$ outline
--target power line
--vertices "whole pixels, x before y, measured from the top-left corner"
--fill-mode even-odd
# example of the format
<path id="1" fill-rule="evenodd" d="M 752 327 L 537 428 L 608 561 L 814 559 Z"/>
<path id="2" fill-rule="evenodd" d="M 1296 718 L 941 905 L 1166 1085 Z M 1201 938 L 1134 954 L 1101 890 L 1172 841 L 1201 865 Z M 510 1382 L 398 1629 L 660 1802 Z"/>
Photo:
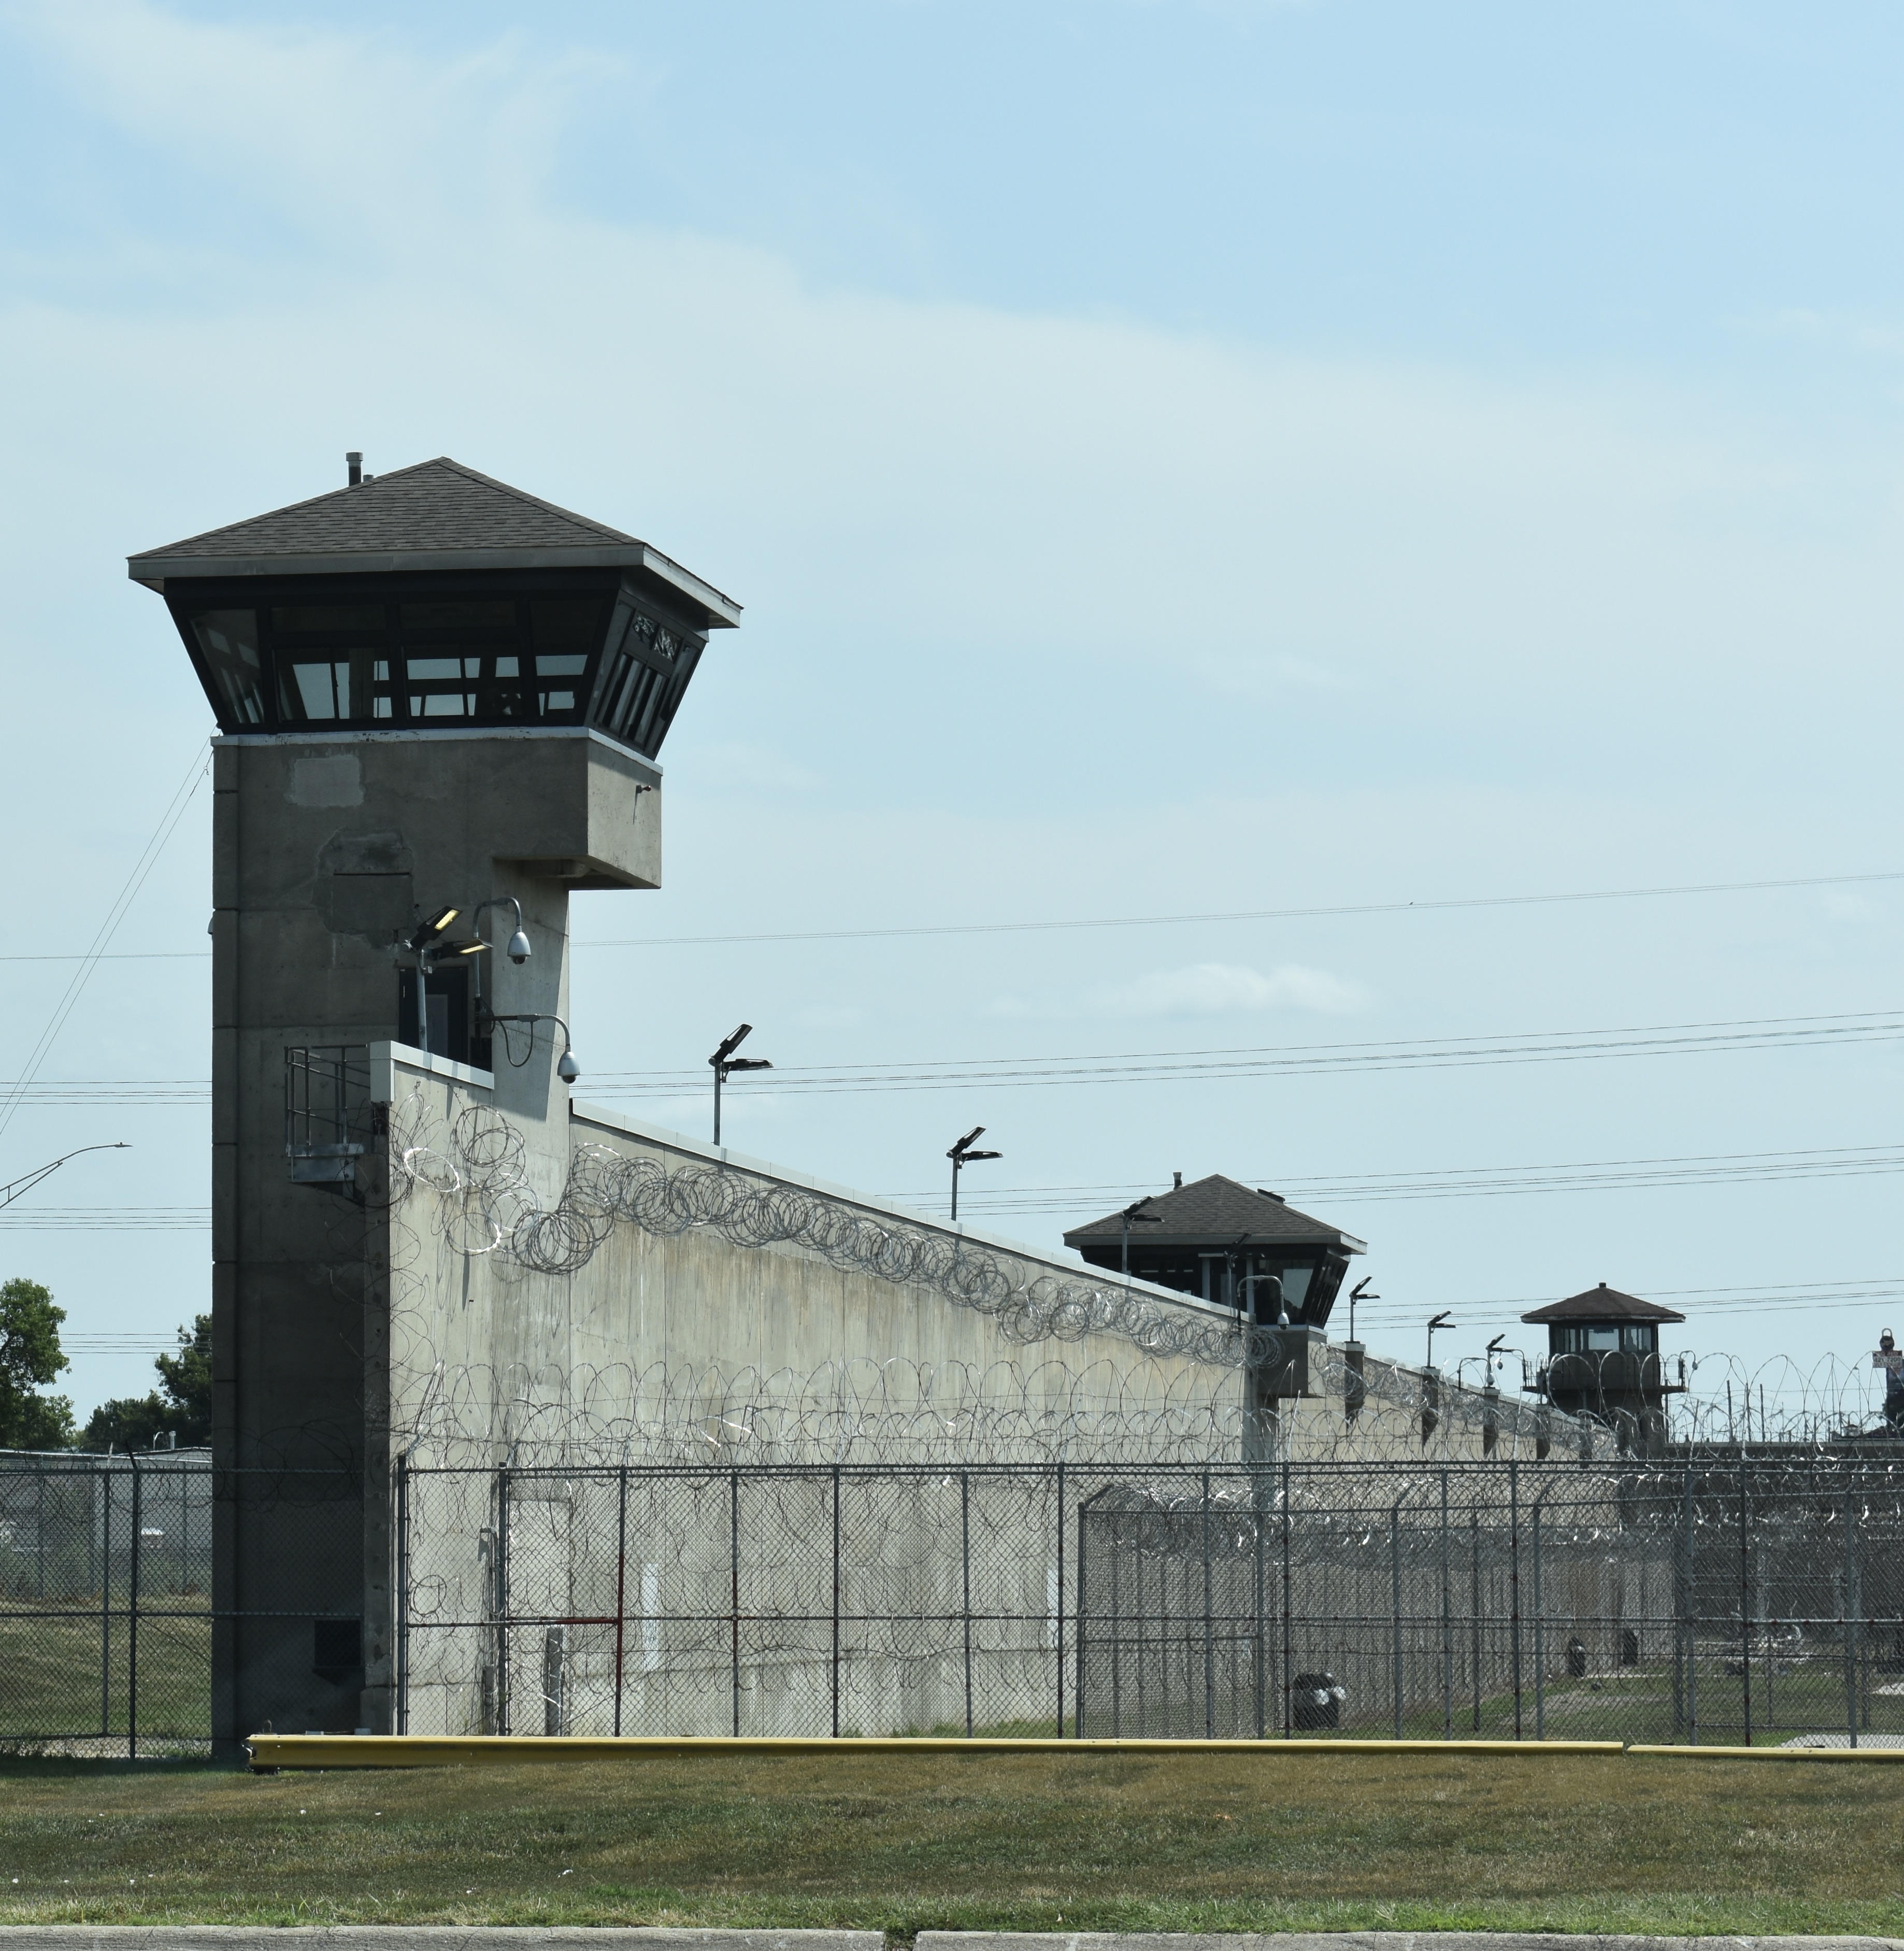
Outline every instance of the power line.
<path id="1" fill-rule="evenodd" d="M 1883 1010 L 1799 1016 L 1435 1038 L 1103 1054 L 1082 1057 L 934 1060 L 841 1066 L 782 1066 L 750 1087 L 781 1095 L 944 1088 L 957 1084 L 1011 1088 L 1108 1082 L 1211 1081 L 1220 1077 L 1337 1074 L 1690 1054 L 1894 1041 L 1904 1037 L 1904 1012 Z M 705 1080 L 685 1071 L 601 1072 L 591 1081 L 594 1094 L 603 1097 L 673 1097 L 697 1090 Z"/>
<path id="2" fill-rule="evenodd" d="M 1434 912 L 1778 890 L 1888 882 L 1904 879 L 1904 869 L 1863 874 L 1663 885 L 1590 891 L 1306 907 L 1274 910 L 1219 911 L 1054 920 L 925 925 L 883 928 L 675 936 L 594 942 L 577 946 L 617 949 L 670 946 L 780 943 L 1075 930 Z"/>
<path id="3" fill-rule="evenodd" d="M 85 988 L 95 966 L 158 861 L 168 839 L 195 796 L 210 763 L 209 757 L 195 752 L 192 766 L 161 817 L 158 826 L 106 915 L 80 963 L 23 1065 L 20 1075 L 0 1100 L 0 1136 L 3 1135 Z"/>

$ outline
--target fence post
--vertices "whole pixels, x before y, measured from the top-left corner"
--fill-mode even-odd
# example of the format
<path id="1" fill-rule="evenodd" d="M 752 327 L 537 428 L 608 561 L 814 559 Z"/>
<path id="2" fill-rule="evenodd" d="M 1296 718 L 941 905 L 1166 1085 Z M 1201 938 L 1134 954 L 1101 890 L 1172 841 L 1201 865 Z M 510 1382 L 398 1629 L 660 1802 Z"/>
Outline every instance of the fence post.
<path id="1" fill-rule="evenodd" d="M 496 1641 L 497 1652 L 496 1709 L 497 1733 L 504 1735 L 510 1734 L 509 1640 L 508 1628 L 509 1609 L 510 1472 L 506 1465 L 498 1471 L 495 1563 Z"/>
<path id="2" fill-rule="evenodd" d="M 1478 1735 L 1481 1728 L 1484 1649 L 1482 1581 L 1481 1560 L 1481 1537 L 1478 1505 L 1471 1509 L 1471 1640 L 1473 1689 L 1472 1731 Z"/>
<path id="3" fill-rule="evenodd" d="M 1282 1458 L 1281 1536 L 1282 1568 L 1282 1719 L 1284 1739 L 1292 1737 L 1293 1681 L 1291 1529 L 1292 1522 L 1292 1490 L 1291 1461 L 1286 1447 Z"/>
<path id="4" fill-rule="evenodd" d="M 842 1584 L 841 1512 L 842 1484 L 841 1466 L 836 1460 L 832 1471 L 832 1581 L 830 1674 L 831 1734 L 836 1740 L 840 1734 L 841 1604 Z M 970 1733 L 970 1699 L 969 1634 L 968 1629 L 966 1686 L 967 1731 Z"/>
<path id="5" fill-rule="evenodd" d="M 1440 1484 L 1440 1589 L 1443 1639 L 1444 1740 L 1453 1739 L 1453 1650 L 1450 1534 L 1449 1471 L 1445 1465 L 1441 1468 Z"/>
<path id="6" fill-rule="evenodd" d="M 136 1451 L 128 1448 L 133 1478 L 131 1541 L 128 1596 L 128 1759 L 136 1759 L 137 1728 L 138 1637 L 141 1537 L 142 1526 L 142 1481 Z"/>
<path id="7" fill-rule="evenodd" d="M 1750 1646 L 1751 1622 L 1749 1603 L 1750 1540 L 1748 1469 L 1744 1446 L 1741 1444 L 1740 1453 L 1740 1553 L 1739 1570 L 1741 1632 L 1741 1676 L 1744 1745 L 1749 1748 L 1753 1743 Z"/>
<path id="8" fill-rule="evenodd" d="M 407 1710 L 410 1565 L 410 1469 L 407 1451 L 399 1453 L 396 1462 L 396 1557 L 395 1631 L 393 1653 L 395 1677 L 393 1731 L 400 1735 L 407 1734 Z"/>
<path id="9" fill-rule="evenodd" d="M 1205 1739 L 1214 1739 L 1215 1638 L 1211 1541 L 1210 1476 L 1206 1468 L 1201 1475 L 1201 1537 L 1203 1564 L 1203 1603 L 1204 1633 Z M 1082 1550 L 1079 1569 L 1082 1578 Z"/>
<path id="10" fill-rule="evenodd" d="M 1074 1672 L 1073 1731 L 1075 1737 L 1082 1740 L 1086 1681 L 1087 1640 L 1086 1618 L 1087 1597 L 1087 1501 L 1081 1500 L 1078 1508 L 1078 1533 L 1077 1545 L 1075 1629 L 1077 1644 Z"/>
<path id="11" fill-rule="evenodd" d="M 1267 1665 L 1265 1643 L 1266 1544 L 1262 1473 L 1259 1469 L 1253 1474 L 1253 1601 L 1255 1619 L 1253 1645 L 1253 1669 L 1255 1737 L 1259 1741 L 1266 1738 Z"/>
<path id="12" fill-rule="evenodd" d="M 1403 1659 L 1402 1625 L 1402 1591 L 1400 1514 L 1400 1505 L 1409 1493 L 1404 1491 L 1391 1506 L 1390 1523 L 1394 1718 L 1394 1739 L 1403 1738 Z"/>
<path id="13" fill-rule="evenodd" d="M 1509 1549 L 1510 1619 L 1510 1651 L 1514 1704 L 1514 1737 L 1517 1742 L 1523 1739 L 1522 1680 L 1521 1631 L 1518 1485 L 1518 1462 L 1510 1459 L 1509 1468 L 1510 1519 Z"/>
<path id="14" fill-rule="evenodd" d="M 966 1735 L 969 1739 L 973 1734 L 972 1622 L 969 1528 L 969 1472 L 960 1471 L 962 1604 L 963 1640 L 963 1668 Z M 837 1734 L 837 1667 L 836 1664 L 835 1698 L 835 1731 Z"/>
<path id="15" fill-rule="evenodd" d="M 741 1710 L 741 1677 L 739 1639 L 739 1589 L 740 1572 L 739 1528 L 739 1474 L 737 1468 L 730 1470 L 730 1672 L 732 1734 L 738 1738 L 740 1733 Z"/>
<path id="16" fill-rule="evenodd" d="M 101 1605 L 101 1737 L 110 1737 L 111 1582 L 111 1576 L 110 1537 L 112 1500 L 112 1472 L 109 1453 L 108 1462 L 95 1474 L 101 1487 L 100 1559 Z"/>
<path id="17" fill-rule="evenodd" d="M 1064 1544 L 1066 1528 L 1065 1464 L 1062 1459 L 1057 1463 L 1056 1484 L 1057 1513 L 1055 1626 L 1056 1652 L 1056 1722 L 1057 1737 L 1063 1740 L 1066 1731 L 1064 1633 Z"/>
<path id="18" fill-rule="evenodd" d="M 1683 1595 L 1681 1606 L 1686 1730 L 1690 1743 L 1698 1744 L 1697 1694 L 1697 1600 L 1695 1511 L 1690 1456 L 1684 1468 L 1681 1562 Z"/>
<path id="19" fill-rule="evenodd" d="M 1849 1747 L 1855 1750 L 1858 1747 L 1857 1632 L 1856 1617 L 1859 1603 L 1856 1542 L 1855 1487 L 1847 1484 L 1844 1505 L 1846 1532 L 1843 1629 L 1846 1711 Z"/>
<path id="20" fill-rule="evenodd" d="M 1534 1618 L 1536 1741 L 1544 1740 L 1544 1615 L 1542 1583 L 1542 1534 L 1543 1507 L 1547 1491 L 1543 1488 L 1531 1514 L 1532 1597 Z"/>
<path id="21" fill-rule="evenodd" d="M 615 1687 L 613 1730 L 617 1737 L 622 1734 L 625 1673 L 626 1584 L 629 1471 L 625 1460 L 618 1469 L 617 1556 L 615 1646 Z"/>

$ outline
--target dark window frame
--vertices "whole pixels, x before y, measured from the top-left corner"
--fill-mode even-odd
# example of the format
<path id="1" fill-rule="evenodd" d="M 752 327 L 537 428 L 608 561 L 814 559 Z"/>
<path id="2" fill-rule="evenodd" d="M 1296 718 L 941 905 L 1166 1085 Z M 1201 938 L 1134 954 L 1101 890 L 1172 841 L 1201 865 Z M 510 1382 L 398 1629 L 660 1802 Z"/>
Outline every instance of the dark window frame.
<path id="1" fill-rule="evenodd" d="M 404 730 L 454 733 L 479 729 L 590 726 L 647 759 L 656 757 L 705 647 L 706 632 L 619 571 L 610 570 L 428 573 L 173 580 L 164 592 L 168 608 L 222 732 L 228 734 Z M 198 637 L 193 620 L 216 611 L 251 613 L 259 662 L 257 717 L 242 716 Z M 352 663 L 351 688 L 376 686 L 390 701 L 387 716 L 357 710 L 345 718 L 301 716 L 295 665 Z M 413 690 L 413 684 L 447 685 L 448 675 L 411 677 L 409 663 L 431 660 L 481 658 L 491 669 L 460 678 L 474 708 L 454 716 L 410 712 L 411 698 L 452 694 Z M 404 605 L 507 601 L 514 605 L 513 624 L 405 624 Z M 379 608 L 383 627 L 294 631 L 279 626 L 277 611 Z M 545 630 L 563 628 L 540 606 L 582 601 L 598 606 L 566 648 L 551 648 Z M 579 657 L 581 669 L 548 673 L 541 664 Z M 513 656 L 515 673 L 498 673 L 495 660 Z M 630 682 L 631 660 L 651 681 Z M 667 639 L 672 657 L 648 648 Z M 641 695 L 632 714 L 626 708 L 635 688 Z"/>

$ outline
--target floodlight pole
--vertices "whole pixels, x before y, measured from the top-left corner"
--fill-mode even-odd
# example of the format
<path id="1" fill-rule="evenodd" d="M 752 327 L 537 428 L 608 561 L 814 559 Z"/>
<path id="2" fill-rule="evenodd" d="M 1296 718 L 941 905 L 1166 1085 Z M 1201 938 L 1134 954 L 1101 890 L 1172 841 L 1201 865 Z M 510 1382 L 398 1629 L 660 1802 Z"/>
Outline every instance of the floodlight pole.
<path id="1" fill-rule="evenodd" d="M 751 1032 L 752 1025 L 744 1022 L 719 1044 L 708 1060 L 714 1075 L 713 1119 L 713 1142 L 716 1147 L 721 1144 L 723 1086 L 730 1072 L 763 1070 L 774 1067 L 769 1060 L 736 1058 L 732 1054 Z"/>
<path id="2" fill-rule="evenodd" d="M 972 1150 L 977 1139 L 984 1134 L 985 1126 L 976 1127 L 960 1138 L 946 1154 L 952 1164 L 951 1192 L 951 1220 L 955 1225 L 957 1220 L 960 1175 L 963 1166 L 968 1163 L 1000 1158 L 1004 1155 L 999 1151 Z"/>
<path id="3" fill-rule="evenodd" d="M 1438 1329 L 1453 1328 L 1456 1325 L 1450 1318 L 1451 1310 L 1443 1310 L 1427 1323 L 1427 1354 L 1425 1366 L 1430 1370 L 1433 1368 L 1432 1350 L 1434 1334 Z"/>

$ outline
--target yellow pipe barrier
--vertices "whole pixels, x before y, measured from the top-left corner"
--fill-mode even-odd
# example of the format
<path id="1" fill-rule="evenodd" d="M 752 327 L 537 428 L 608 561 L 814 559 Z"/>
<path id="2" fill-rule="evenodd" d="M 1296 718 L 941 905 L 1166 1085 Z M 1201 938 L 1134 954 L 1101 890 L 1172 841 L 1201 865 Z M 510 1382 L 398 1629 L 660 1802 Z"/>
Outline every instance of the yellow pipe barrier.
<path id="1" fill-rule="evenodd" d="M 1384 1755 L 1619 1755 L 1623 1745 L 1617 1741 L 1555 1741 L 1296 1739 L 1225 1740 L 890 1737 L 376 1736 L 259 1734 L 245 1743 L 253 1770 L 417 1768 L 516 1762 L 762 1755 L 947 1754 L 1095 1756 L 1205 1753 L 1272 1757 L 1278 1754 Z"/>

